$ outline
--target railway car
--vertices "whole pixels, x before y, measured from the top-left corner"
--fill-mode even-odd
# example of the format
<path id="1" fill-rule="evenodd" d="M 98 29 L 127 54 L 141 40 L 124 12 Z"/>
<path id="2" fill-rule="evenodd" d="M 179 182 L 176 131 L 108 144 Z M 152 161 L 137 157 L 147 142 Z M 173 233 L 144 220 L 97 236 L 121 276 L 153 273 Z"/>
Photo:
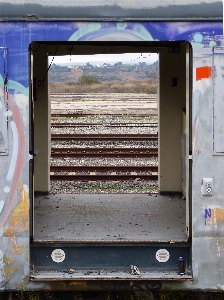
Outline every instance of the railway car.
<path id="1" fill-rule="evenodd" d="M 223 86 L 224 68 L 223 3 L 217 0 L 114 1 L 85 0 L 80 2 L 68 0 L 64 1 L 32 0 L 2 0 L 0 4 L 0 202 L 0 279 L 2 291 L 25 290 L 53 290 L 132 290 L 137 289 L 210 290 L 215 291 L 224 289 L 224 158 L 224 91 Z M 51 118 L 48 74 L 53 58 L 49 66 L 48 58 L 63 55 L 90 55 L 115 53 L 159 53 L 159 76 L 158 99 L 159 121 L 158 176 L 159 192 L 156 199 L 146 195 L 142 198 L 138 195 L 106 195 L 105 204 L 98 205 L 101 198 L 95 195 L 73 195 L 79 203 L 50 193 L 50 178 Z M 92 210 L 102 211 L 101 216 L 95 215 L 93 225 L 85 224 L 87 211 L 91 202 Z M 133 218 L 135 223 L 145 221 L 144 234 L 131 225 Z M 77 226 L 77 210 L 83 224 L 77 237 L 74 233 Z M 118 225 L 124 218 L 122 238 Z M 113 233 L 111 238 L 104 229 L 107 225 Z M 58 223 L 62 231 L 60 235 Z M 146 218 L 149 212 L 150 220 Z"/>

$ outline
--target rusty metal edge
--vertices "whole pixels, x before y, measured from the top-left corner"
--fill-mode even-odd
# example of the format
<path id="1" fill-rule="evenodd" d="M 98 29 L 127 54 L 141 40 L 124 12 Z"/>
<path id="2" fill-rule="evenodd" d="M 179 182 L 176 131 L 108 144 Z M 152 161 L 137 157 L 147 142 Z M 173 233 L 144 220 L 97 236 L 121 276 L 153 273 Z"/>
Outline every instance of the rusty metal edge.
<path id="1" fill-rule="evenodd" d="M 48 277 L 43 276 L 35 274 L 30 275 L 29 279 L 32 281 L 84 281 L 105 281 L 107 280 L 112 281 L 116 281 L 120 280 L 125 281 L 131 281 L 135 280 L 139 281 L 152 280 L 159 281 L 163 280 L 168 281 L 192 281 L 194 276 L 190 275 L 182 275 L 158 277 L 150 276 L 132 275 L 128 277 L 124 275 L 124 277 L 118 276 L 108 277 L 110 276 L 104 277 L 99 275 L 95 277 L 88 275 L 81 275 L 84 277 L 78 276 L 70 276 L 70 278 L 62 275 L 57 277 L 55 276 L 57 272 L 52 272 L 53 276 L 51 278 L 48 274 Z M 61 274 L 63 274 L 62 271 Z"/>
<path id="2" fill-rule="evenodd" d="M 158 181 L 158 175 L 50 175 L 50 180 L 53 181 L 120 181 L 133 180 L 133 181 L 138 179 L 141 180 L 154 181 Z"/>
<path id="3" fill-rule="evenodd" d="M 128 116 L 133 117 L 147 117 L 156 116 L 159 114 L 111 114 L 91 114 L 73 113 L 52 113 L 51 116 L 51 118 L 69 117 L 73 118 L 82 117 L 102 117 L 107 116 L 120 117 L 124 117 Z M 151 110 L 153 110 L 152 108 Z"/>
<path id="4" fill-rule="evenodd" d="M 66 157 L 75 158 L 89 158 L 87 157 L 96 158 L 147 158 L 158 157 L 157 153 L 153 152 L 154 153 L 132 153 L 128 152 L 110 153 L 97 153 L 91 152 L 93 153 L 85 152 L 87 153 L 79 151 L 79 153 L 51 153 L 51 157 L 57 157 L 68 158 Z"/>
<path id="5" fill-rule="evenodd" d="M 117 153 L 115 154 L 124 153 L 131 152 L 132 154 L 147 153 L 158 153 L 158 148 L 95 148 L 97 147 L 91 148 L 66 148 L 52 147 L 51 150 L 51 155 L 56 153 L 59 154 L 64 153 L 69 155 L 71 153 L 95 153 L 102 153 L 100 152 L 106 153 L 104 152 L 111 153 Z"/>
<path id="6" fill-rule="evenodd" d="M 131 171 L 158 171 L 158 166 L 73 166 L 69 165 L 71 166 L 51 166 L 51 170 L 55 172 L 56 171 L 66 171 L 70 172 L 77 171 L 81 171 L 85 170 L 92 171 L 98 171 L 98 172 L 107 170 L 110 171 L 120 171 L 124 172 Z"/>

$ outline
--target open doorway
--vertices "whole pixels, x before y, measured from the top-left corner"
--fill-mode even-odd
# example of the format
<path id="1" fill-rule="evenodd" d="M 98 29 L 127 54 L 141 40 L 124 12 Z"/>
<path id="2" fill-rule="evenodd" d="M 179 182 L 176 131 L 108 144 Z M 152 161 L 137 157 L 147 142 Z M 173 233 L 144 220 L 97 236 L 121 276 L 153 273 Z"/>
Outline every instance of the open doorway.
<path id="1" fill-rule="evenodd" d="M 144 42 L 140 43 L 118 42 L 95 43 L 75 43 L 71 44 L 55 43 L 32 43 L 30 48 L 31 60 L 31 82 L 33 89 L 31 105 L 32 109 L 31 122 L 34 129 L 31 133 L 31 152 L 36 152 L 34 159 L 34 165 L 31 172 L 34 176 L 33 191 L 32 227 L 31 231 L 33 240 L 39 242 L 117 242 L 129 243 L 134 242 L 187 242 L 190 232 L 190 213 L 189 208 L 190 198 L 189 194 L 190 176 L 189 154 L 191 150 L 190 135 L 190 47 L 187 42 Z M 158 141 L 158 170 L 151 171 L 159 174 L 154 190 L 146 190 L 146 193 L 133 192 L 120 194 L 108 193 L 84 193 L 73 189 L 71 193 L 58 193 L 51 189 L 51 145 L 51 106 L 48 77 L 48 57 L 58 55 L 71 55 L 71 48 L 75 51 L 76 55 L 126 53 L 132 54 L 159 53 L 159 80 L 157 100 L 158 107 L 151 107 L 156 108 L 158 116 L 158 128 L 156 132 Z M 131 174 L 132 178 L 137 182 L 138 174 Z M 69 100 L 69 109 L 71 112 L 73 103 Z M 139 100 L 139 110 L 143 106 Z M 98 124 L 99 118 L 93 121 Z M 105 105 L 108 112 L 108 102 Z M 141 119 L 140 124 L 145 123 Z M 148 114 L 149 108 L 145 109 Z M 119 106 L 117 101 L 115 107 Z M 104 94 L 108 96 L 108 91 Z M 101 110 L 103 105 L 101 100 Z"/>
<path id="2" fill-rule="evenodd" d="M 125 54 L 76 55 L 65 57 L 50 57 L 49 62 L 51 66 L 49 73 L 51 108 L 51 122 L 52 128 L 51 133 L 51 192 L 57 194 L 99 194 L 158 193 L 158 116 L 157 101 L 158 79 L 158 53 L 127 53 Z M 50 63 L 62 60 L 63 64 Z"/>

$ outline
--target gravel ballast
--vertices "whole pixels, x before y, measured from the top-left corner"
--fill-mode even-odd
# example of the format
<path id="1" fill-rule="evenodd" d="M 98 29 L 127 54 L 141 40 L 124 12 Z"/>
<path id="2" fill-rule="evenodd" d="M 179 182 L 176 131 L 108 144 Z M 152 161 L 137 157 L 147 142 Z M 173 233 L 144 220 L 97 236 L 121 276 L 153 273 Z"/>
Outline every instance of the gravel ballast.
<path id="1" fill-rule="evenodd" d="M 77 134 L 158 134 L 158 126 L 145 126 L 148 124 L 156 125 L 157 121 L 154 115 L 151 117 L 137 117 L 126 116 L 122 117 L 112 116 L 107 117 L 98 115 L 99 116 L 72 118 L 61 118 L 52 120 L 52 133 L 57 134 L 69 134 L 67 133 Z M 61 193 L 145 193 L 156 193 L 158 190 L 158 183 L 154 181 L 149 181 L 136 179 L 131 181 L 94 181 L 94 177 L 93 180 L 88 182 L 84 181 L 83 182 L 77 181 L 72 182 L 66 181 L 51 181 L 51 192 L 56 194 Z M 51 158 L 51 165 L 54 166 L 111 166 L 158 166 L 158 157 L 146 158 L 92 158 L 88 157 L 78 158 L 70 158 Z M 103 148 L 158 148 L 158 141 L 136 141 L 132 140 L 126 141 L 78 141 L 74 140 L 66 141 L 57 141 L 53 140 L 51 145 L 55 148 Z M 64 127 L 60 128 L 54 127 L 54 123 L 61 123 L 75 124 L 71 127 Z M 80 126 L 80 124 L 89 122 L 90 126 Z M 114 126 L 113 123 L 122 123 L 122 126 Z M 125 127 L 123 123 L 132 124 L 128 127 Z M 95 125 L 90 125 L 92 121 Z M 111 124 L 113 125 L 112 127 L 108 126 Z M 110 173 L 103 173 L 106 175 Z"/>

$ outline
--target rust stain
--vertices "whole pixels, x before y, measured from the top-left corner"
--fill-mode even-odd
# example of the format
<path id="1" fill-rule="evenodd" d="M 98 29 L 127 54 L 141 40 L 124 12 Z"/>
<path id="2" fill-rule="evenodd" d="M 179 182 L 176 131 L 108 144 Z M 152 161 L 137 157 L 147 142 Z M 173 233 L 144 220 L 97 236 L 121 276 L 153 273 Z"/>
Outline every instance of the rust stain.
<path id="1" fill-rule="evenodd" d="M 17 256 L 23 254 L 25 249 L 26 249 L 25 245 L 19 245 L 16 236 L 11 236 L 10 238 L 9 236 L 9 241 L 7 247 L 7 249 L 4 255 L 4 266 L 5 282 L 7 282 L 19 268 L 22 263 L 23 265 L 23 261 Z"/>
<path id="2" fill-rule="evenodd" d="M 196 79 L 197 81 L 202 79 L 211 78 L 212 72 L 212 68 L 208 66 L 206 66 L 202 67 L 196 68 Z"/>
<path id="3" fill-rule="evenodd" d="M 15 260 L 15 258 L 6 257 L 5 255 L 5 263 L 8 264 L 12 264 Z"/>
<path id="4" fill-rule="evenodd" d="M 14 228 L 9 228 L 5 230 L 5 234 L 9 236 L 10 235 L 12 234 L 14 230 L 12 229 Z"/>
<path id="5" fill-rule="evenodd" d="M 73 287 L 77 287 L 76 288 L 81 290 L 84 289 L 88 288 L 88 284 L 87 282 L 82 280 L 80 281 L 75 280 L 73 281 L 60 281 L 60 289 L 63 290 L 67 290 Z M 53 284 L 54 286 L 54 282 L 51 282 L 51 288 L 52 286 Z M 59 281 L 56 286 L 58 287 Z"/>
<path id="6" fill-rule="evenodd" d="M 10 268 L 6 267 L 4 268 L 5 276 L 5 281 L 8 281 L 12 276 L 19 268 L 19 266 L 15 266 Z"/>
<path id="7" fill-rule="evenodd" d="M 217 236 L 216 244 L 217 248 L 217 257 L 220 258 L 221 256 L 221 245 L 220 240 Z"/>
<path id="8" fill-rule="evenodd" d="M 213 210 L 212 208 L 212 213 L 210 219 L 209 217 L 209 221 L 213 226 L 216 225 L 220 225 L 223 221 L 224 223 L 224 209 L 220 208 L 214 208 Z"/>
<path id="9" fill-rule="evenodd" d="M 10 213 L 6 224 L 5 235 L 9 236 L 9 240 L 8 244 L 7 249 L 4 256 L 4 265 L 5 281 L 8 281 L 19 268 L 22 262 L 22 257 L 17 256 L 23 254 L 26 249 L 27 249 L 25 245 L 18 244 L 17 237 L 21 232 L 28 231 L 28 218 L 29 208 L 28 197 L 28 193 L 25 187 L 20 183 L 17 186 L 19 198 L 17 203 Z M 27 260 L 27 254 L 26 257 Z"/>
<path id="10" fill-rule="evenodd" d="M 80 286 L 81 288 L 86 287 L 87 287 L 87 282 L 86 281 L 82 282 L 84 281 L 72 281 L 71 283 L 70 281 L 68 285 L 71 286 L 76 286 L 76 287 Z"/>
<path id="11" fill-rule="evenodd" d="M 9 253 L 17 254 L 21 254 L 23 252 L 24 248 L 24 246 L 22 245 L 13 244 L 11 248 L 11 249 L 8 250 Z"/>
<path id="12" fill-rule="evenodd" d="M 28 220 L 29 205 L 28 200 L 28 193 L 25 189 L 23 185 L 19 183 L 17 188 L 20 196 L 17 204 L 12 210 L 9 215 L 8 222 L 8 226 L 5 230 L 5 235 L 10 236 L 15 235 L 16 237 L 20 233 L 28 230 L 28 225 L 29 227 Z"/>

